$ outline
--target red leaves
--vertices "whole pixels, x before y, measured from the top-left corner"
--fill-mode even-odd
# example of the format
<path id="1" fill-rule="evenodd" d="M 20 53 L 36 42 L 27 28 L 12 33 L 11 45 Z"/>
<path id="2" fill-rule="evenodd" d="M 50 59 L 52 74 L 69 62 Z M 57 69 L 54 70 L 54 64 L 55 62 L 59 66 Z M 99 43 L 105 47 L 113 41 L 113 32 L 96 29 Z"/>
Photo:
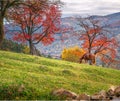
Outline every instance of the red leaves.
<path id="1" fill-rule="evenodd" d="M 19 34 L 19 33 L 13 36 L 13 38 L 14 41 L 19 41 L 25 43 L 23 42 L 27 42 L 26 41 L 24 37 L 23 34 Z"/>
<path id="2" fill-rule="evenodd" d="M 54 41 L 54 37 L 49 34 L 46 38 L 45 36 L 41 42 L 45 45 L 48 45 L 52 43 Z"/>
<path id="3" fill-rule="evenodd" d="M 31 40 L 31 36 L 27 34 L 24 35 L 25 39 L 29 40 L 30 38 Z"/>
<path id="4" fill-rule="evenodd" d="M 32 37 L 30 35 L 23 33 L 15 33 L 14 37 L 13 35 L 13 40 L 16 41 L 23 42 L 23 43 L 30 39 Z"/>
<path id="5" fill-rule="evenodd" d="M 109 55 L 110 57 L 111 58 L 105 57 L 107 56 L 101 58 L 101 60 L 107 63 L 108 62 L 110 62 L 110 59 L 113 60 L 115 59 L 117 51 L 115 50 L 118 48 L 118 44 L 116 39 L 114 37 L 110 38 L 109 35 L 110 34 L 111 34 L 110 32 L 103 27 L 100 26 L 99 21 L 94 21 L 94 19 L 90 19 L 88 17 L 86 21 L 86 19 L 80 20 L 78 21 L 80 21 L 80 25 L 83 29 L 83 33 L 81 34 L 80 39 L 82 42 L 82 48 L 86 49 L 87 51 L 95 54 L 99 54 L 100 56 L 100 54 Z M 106 59 L 107 58 L 109 59 Z"/>
<path id="6" fill-rule="evenodd" d="M 39 43 L 40 41 L 45 45 L 51 44 L 54 40 L 54 34 L 59 32 L 60 30 L 60 20 L 61 14 L 59 9 L 57 5 L 48 4 L 42 3 L 46 1 L 39 0 L 31 1 L 32 0 L 27 0 L 26 3 L 28 3 L 28 6 L 22 6 L 18 8 L 16 7 L 11 14 L 11 18 L 12 18 L 15 25 L 20 26 L 22 32 L 14 36 L 13 39 L 17 41 L 23 41 L 24 39 L 24 42 L 30 40 L 32 40 L 32 43 Z M 44 5 L 43 7 L 41 6 Z"/>

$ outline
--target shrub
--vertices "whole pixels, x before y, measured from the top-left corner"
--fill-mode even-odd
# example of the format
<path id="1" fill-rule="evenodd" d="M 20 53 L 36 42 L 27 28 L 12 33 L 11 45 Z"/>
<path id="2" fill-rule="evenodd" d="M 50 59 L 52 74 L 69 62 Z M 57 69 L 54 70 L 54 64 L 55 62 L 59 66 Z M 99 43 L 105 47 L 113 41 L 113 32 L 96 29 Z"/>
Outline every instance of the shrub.
<path id="1" fill-rule="evenodd" d="M 64 61 L 65 60 L 73 62 L 79 62 L 80 57 L 83 56 L 84 52 L 85 54 L 85 50 L 82 50 L 84 49 L 77 47 L 79 46 L 75 46 L 70 48 L 65 48 L 62 52 L 61 57 Z"/>
<path id="2" fill-rule="evenodd" d="M 4 39 L 2 44 L 0 48 L 2 50 L 11 51 L 20 53 L 24 53 L 29 54 L 29 47 L 26 45 L 15 42 L 11 40 L 5 39 Z"/>
<path id="3" fill-rule="evenodd" d="M 30 48 L 28 46 L 24 46 L 23 51 L 23 53 L 28 54 L 30 53 Z"/>

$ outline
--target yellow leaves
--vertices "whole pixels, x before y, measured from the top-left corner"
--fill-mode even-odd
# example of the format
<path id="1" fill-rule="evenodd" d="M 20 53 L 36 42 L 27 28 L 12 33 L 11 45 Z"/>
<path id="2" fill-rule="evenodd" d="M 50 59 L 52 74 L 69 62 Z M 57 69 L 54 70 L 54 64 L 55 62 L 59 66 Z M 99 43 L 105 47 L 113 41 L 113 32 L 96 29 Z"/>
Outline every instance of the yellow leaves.
<path id="1" fill-rule="evenodd" d="M 76 46 L 69 48 L 65 48 L 62 52 L 61 57 L 64 61 L 65 60 L 73 62 L 79 62 L 80 57 L 83 56 L 84 52 L 85 54 L 85 50 L 82 49 L 77 46 Z"/>
<path id="2" fill-rule="evenodd" d="M 25 46 L 23 50 L 23 53 L 28 54 L 30 53 L 30 50 L 28 46 Z"/>

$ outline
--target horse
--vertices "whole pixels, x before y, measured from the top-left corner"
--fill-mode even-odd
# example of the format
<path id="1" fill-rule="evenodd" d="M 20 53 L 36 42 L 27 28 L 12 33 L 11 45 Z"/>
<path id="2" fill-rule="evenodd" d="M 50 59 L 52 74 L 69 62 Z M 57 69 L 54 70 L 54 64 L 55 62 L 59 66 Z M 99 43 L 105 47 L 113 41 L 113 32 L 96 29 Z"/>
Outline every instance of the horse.
<path id="1" fill-rule="evenodd" d="M 85 62 L 85 63 L 89 62 L 90 65 L 95 64 L 95 55 L 93 54 L 86 53 L 81 57 L 79 62 L 82 63 L 82 60 L 86 61 Z"/>

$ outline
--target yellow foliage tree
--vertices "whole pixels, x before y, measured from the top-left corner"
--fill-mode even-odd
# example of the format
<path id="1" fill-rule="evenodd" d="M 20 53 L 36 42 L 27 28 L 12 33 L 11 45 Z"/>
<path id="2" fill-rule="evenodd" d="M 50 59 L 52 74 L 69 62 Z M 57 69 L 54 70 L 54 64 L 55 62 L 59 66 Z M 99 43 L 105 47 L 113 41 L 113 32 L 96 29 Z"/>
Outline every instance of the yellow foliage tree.
<path id="1" fill-rule="evenodd" d="M 85 55 L 85 50 L 82 50 L 84 49 L 77 47 L 79 46 L 75 46 L 70 48 L 66 48 L 62 51 L 61 58 L 64 60 L 74 62 L 79 62 L 79 60 L 81 57 L 81 55 L 82 57 L 84 53 Z"/>

